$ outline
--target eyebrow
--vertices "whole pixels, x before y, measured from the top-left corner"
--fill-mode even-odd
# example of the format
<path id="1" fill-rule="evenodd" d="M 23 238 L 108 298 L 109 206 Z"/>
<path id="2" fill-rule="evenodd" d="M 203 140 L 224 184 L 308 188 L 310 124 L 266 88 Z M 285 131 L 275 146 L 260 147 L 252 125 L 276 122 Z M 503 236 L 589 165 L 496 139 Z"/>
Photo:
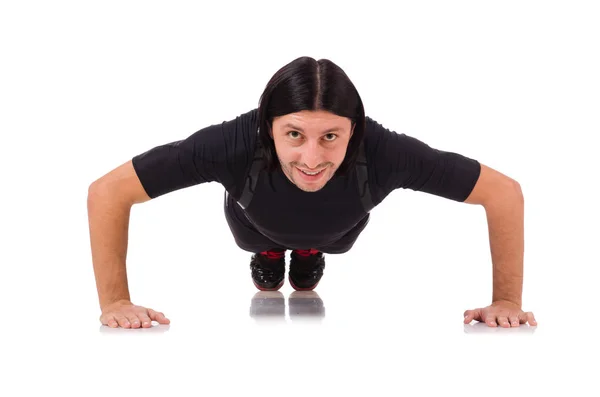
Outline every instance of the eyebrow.
<path id="1" fill-rule="evenodd" d="M 288 123 L 284 125 L 283 128 L 292 128 L 292 129 L 300 131 L 300 132 L 304 132 L 305 131 L 301 128 L 290 123 Z M 343 129 L 340 127 L 335 127 L 322 132 L 324 133 L 323 134 L 341 130 Z"/>

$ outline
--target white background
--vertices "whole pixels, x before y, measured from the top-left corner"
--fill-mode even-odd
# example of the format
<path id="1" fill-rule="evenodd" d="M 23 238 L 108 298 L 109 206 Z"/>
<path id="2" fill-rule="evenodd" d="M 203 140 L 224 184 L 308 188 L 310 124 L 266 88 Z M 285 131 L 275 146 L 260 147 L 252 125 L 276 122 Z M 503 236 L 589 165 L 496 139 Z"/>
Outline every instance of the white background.
<path id="1" fill-rule="evenodd" d="M 447 1 L 335 3 L 326 1 L 278 2 L 161 2 L 149 1 L 2 2 L 0 7 L 1 261 L 1 395 L 10 396 L 54 394 L 69 395 L 316 395 L 427 395 L 458 392 L 490 395 L 598 395 L 591 378 L 598 369 L 598 230 L 596 138 L 600 131 L 600 13 L 593 1 Z M 163 143 L 185 138 L 202 127 L 228 120 L 255 107 L 267 81 L 280 67 L 302 55 L 333 60 L 349 75 L 362 97 L 367 114 L 390 129 L 411 135 L 435 147 L 469 156 L 519 181 L 525 196 L 525 274 L 523 309 L 535 313 L 539 326 L 492 330 L 483 324 L 462 325 L 463 311 L 488 305 L 492 296 L 491 259 L 484 208 L 411 191 L 395 191 L 373 211 L 370 223 L 349 254 L 326 256 L 325 275 L 317 290 L 325 308 L 325 318 L 300 321 L 287 312 L 276 322 L 249 315 L 256 290 L 250 280 L 249 253 L 239 250 L 231 236 L 222 209 L 223 187 L 210 183 L 175 192 L 132 208 L 128 257 L 128 274 L 133 302 L 165 312 L 172 325 L 143 330 L 111 330 L 101 326 L 90 251 L 86 203 L 88 184 L 137 154 Z M 286 300 L 293 291 L 287 282 L 280 291 Z"/>

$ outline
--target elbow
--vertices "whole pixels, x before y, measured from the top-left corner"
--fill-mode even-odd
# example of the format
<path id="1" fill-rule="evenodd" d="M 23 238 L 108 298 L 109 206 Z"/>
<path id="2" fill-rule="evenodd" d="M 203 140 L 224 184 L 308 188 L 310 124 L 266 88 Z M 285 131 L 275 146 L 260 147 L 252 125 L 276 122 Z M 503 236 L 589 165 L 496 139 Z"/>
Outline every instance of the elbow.
<path id="1" fill-rule="evenodd" d="M 512 189 L 514 193 L 521 201 L 522 202 L 524 202 L 524 198 L 522 190 L 520 183 L 515 180 L 513 180 L 512 187 Z"/>
<path id="2" fill-rule="evenodd" d="M 94 181 L 96 182 L 91 183 L 88 188 L 87 199 L 88 211 L 91 206 L 93 206 L 100 200 L 102 200 L 102 197 L 105 197 L 106 188 L 98 181 Z"/>
<path id="3" fill-rule="evenodd" d="M 88 198 L 95 196 L 97 196 L 101 192 L 106 190 L 106 185 L 107 184 L 103 183 L 102 179 L 97 179 L 88 186 Z"/>
<path id="4" fill-rule="evenodd" d="M 99 179 L 89 185 L 88 188 L 87 198 L 88 204 L 100 201 L 104 202 L 110 199 L 115 199 L 116 196 L 109 182 Z"/>

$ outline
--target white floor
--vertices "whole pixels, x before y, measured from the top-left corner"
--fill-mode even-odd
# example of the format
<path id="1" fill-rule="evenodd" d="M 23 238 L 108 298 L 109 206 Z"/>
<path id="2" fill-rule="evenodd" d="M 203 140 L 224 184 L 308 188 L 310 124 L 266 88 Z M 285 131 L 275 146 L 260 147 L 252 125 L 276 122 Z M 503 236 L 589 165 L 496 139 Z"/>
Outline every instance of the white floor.
<path id="1" fill-rule="evenodd" d="M 13 3 L 0 10 L 3 61 L 0 65 L 1 200 L 0 213 L 0 395 L 5 396 L 103 396 L 107 395 L 298 396 L 422 396 L 467 394 L 493 396 L 597 396 L 599 272 L 598 150 L 594 143 L 599 131 L 599 11 L 582 2 L 506 2 L 499 4 L 472 2 L 402 2 L 398 11 L 372 2 L 359 8 L 319 2 L 318 6 L 212 3 L 209 10 L 200 3 L 157 7 L 149 3 L 120 2 L 118 8 L 85 5 L 81 2 Z M 526 199 L 524 309 L 535 313 L 538 327 L 490 328 L 481 323 L 463 324 L 463 311 L 491 304 L 492 268 L 484 209 L 412 191 L 396 191 L 372 212 L 371 222 L 350 253 L 326 256 L 325 275 L 314 293 L 296 293 L 287 282 L 278 293 L 259 293 L 250 280 L 249 254 L 236 247 L 222 212 L 223 187 L 212 183 L 179 191 L 132 208 L 127 264 L 132 301 L 165 313 L 172 323 L 145 329 L 110 329 L 101 325 L 90 251 L 86 203 L 88 184 L 118 165 L 153 146 L 183 138 L 210 123 L 218 123 L 254 107 L 269 78 L 282 65 L 303 54 L 337 62 L 356 83 L 369 115 L 389 128 L 415 136 L 434 147 L 460 152 L 519 180 Z"/>
<path id="2" fill-rule="evenodd" d="M 556 391 L 586 396 L 595 369 L 593 357 L 598 353 L 598 318 L 594 313 L 598 300 L 592 251 L 587 246 L 571 253 L 577 235 L 547 233 L 534 218 L 529 222 L 523 309 L 534 312 L 539 323 L 538 327 L 490 328 L 480 323 L 462 324 L 462 311 L 489 304 L 491 289 L 491 269 L 483 209 L 408 192 L 400 192 L 372 213 L 373 219 L 352 251 L 343 255 L 326 255 L 325 275 L 315 292 L 295 292 L 287 282 L 278 292 L 260 292 L 250 283 L 249 254 L 237 249 L 218 210 L 220 188 L 215 185 L 172 194 L 134 209 L 131 222 L 128 273 L 133 302 L 163 311 L 172 322 L 147 329 L 112 329 L 101 325 L 86 233 L 85 192 L 77 192 L 78 200 L 67 198 L 80 209 L 54 218 L 72 226 L 52 235 L 43 225 L 31 233 L 31 240 L 40 242 L 28 249 L 24 241 L 16 241 L 13 248 L 23 250 L 18 259 L 3 269 L 3 359 L 7 381 L 23 393 L 59 390 L 71 396 L 89 388 L 92 395 L 137 391 L 152 395 L 169 394 L 252 395 L 277 394 L 290 395 L 350 393 L 393 395 L 406 389 L 423 396 L 448 390 L 479 392 L 489 387 L 491 395 Z M 201 200 L 207 205 L 203 210 L 192 202 Z M 430 220 L 416 221 L 426 210 Z M 418 201 L 420 209 L 407 210 Z"/>

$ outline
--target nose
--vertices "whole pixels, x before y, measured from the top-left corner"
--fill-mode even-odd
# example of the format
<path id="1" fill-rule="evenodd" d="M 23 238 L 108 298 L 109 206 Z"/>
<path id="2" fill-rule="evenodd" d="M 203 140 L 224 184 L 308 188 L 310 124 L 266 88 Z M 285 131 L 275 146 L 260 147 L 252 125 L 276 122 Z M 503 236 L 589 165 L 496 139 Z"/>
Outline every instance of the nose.
<path id="1" fill-rule="evenodd" d="M 305 145 L 303 156 L 303 161 L 306 167 L 313 169 L 317 169 L 322 162 L 322 149 L 317 142 L 310 142 Z"/>

